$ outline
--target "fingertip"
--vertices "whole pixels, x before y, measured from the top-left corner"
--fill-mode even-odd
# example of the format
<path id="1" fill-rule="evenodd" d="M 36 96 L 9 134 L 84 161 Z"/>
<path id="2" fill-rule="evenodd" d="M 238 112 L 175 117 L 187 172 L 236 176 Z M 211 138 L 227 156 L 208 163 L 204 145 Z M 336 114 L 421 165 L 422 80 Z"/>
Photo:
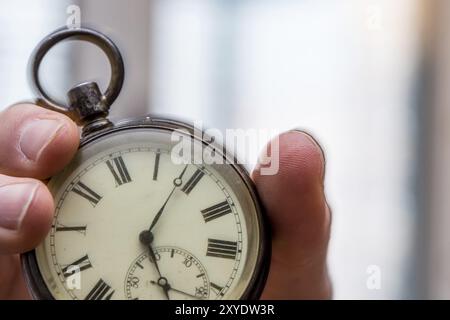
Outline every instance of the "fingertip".
<path id="1" fill-rule="evenodd" d="M 312 246 L 326 242 L 329 234 L 329 220 L 323 182 L 325 167 L 325 157 L 322 149 L 316 140 L 310 135 L 301 131 L 290 131 L 282 134 L 269 144 L 269 154 L 275 142 L 279 147 L 279 168 L 277 173 L 272 175 L 261 175 L 261 165 L 258 165 L 253 173 L 253 177 L 262 200 L 274 228 L 274 241 L 294 238 L 305 243 L 305 246 Z M 276 237 L 281 233 L 285 235 L 281 239 Z"/>
<path id="2" fill-rule="evenodd" d="M 281 173 L 286 183 L 295 187 L 300 192 L 307 191 L 314 186 L 323 186 L 323 182 L 325 167 L 325 158 L 323 150 L 315 139 L 310 135 L 305 132 L 296 130 L 283 133 L 280 137 L 280 150 L 284 150 L 280 154 L 280 163 L 285 166 Z"/>
<path id="3" fill-rule="evenodd" d="M 16 178 L 0 176 L 2 184 L 0 192 L 9 197 L 3 197 L 0 201 L 1 206 L 0 211 L 0 254 L 12 254 L 25 252 L 37 246 L 44 238 L 47 234 L 52 222 L 54 207 L 52 196 L 46 186 L 38 180 L 22 178 Z"/>
<path id="4" fill-rule="evenodd" d="M 272 192 L 279 190 L 304 194 L 317 193 L 318 189 L 322 191 L 325 168 L 325 158 L 323 150 L 315 139 L 310 135 L 301 131 L 290 131 L 281 134 L 270 142 L 267 147 L 268 151 L 272 158 L 277 156 L 279 165 L 278 171 L 273 174 L 261 174 L 261 169 L 264 165 L 258 163 L 252 174 L 253 179 L 261 191 L 269 197 Z M 277 144 L 278 154 L 273 153 L 275 143 Z"/>
<path id="5" fill-rule="evenodd" d="M 52 223 L 54 208 L 54 203 L 52 195 L 46 186 L 41 182 L 37 180 L 38 186 L 35 195 L 21 224 L 20 228 L 17 232 L 16 236 L 18 240 L 18 245 L 19 253 L 30 250 L 39 244 L 45 237 L 47 235 Z"/>
<path id="6" fill-rule="evenodd" d="M 38 178 L 44 179 L 54 175 L 60 171 L 74 156 L 77 151 L 79 144 L 79 132 L 78 128 L 74 122 L 65 116 L 60 120 L 64 122 L 61 127 L 53 138 L 42 152 L 36 164 L 40 169 L 40 175 Z"/>

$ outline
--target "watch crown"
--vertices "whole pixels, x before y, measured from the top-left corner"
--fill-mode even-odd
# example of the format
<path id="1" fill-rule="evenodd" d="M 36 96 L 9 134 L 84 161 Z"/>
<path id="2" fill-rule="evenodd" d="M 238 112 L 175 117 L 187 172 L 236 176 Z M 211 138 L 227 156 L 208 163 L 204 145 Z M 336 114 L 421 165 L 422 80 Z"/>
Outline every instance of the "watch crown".
<path id="1" fill-rule="evenodd" d="M 105 99 L 100 90 L 96 82 L 87 82 L 86 83 L 82 83 L 74 87 L 67 93 L 69 104 L 70 109 L 76 111 L 82 121 L 83 121 L 92 117 L 104 116 L 108 115 L 109 109 L 105 102 Z"/>
<path id="2" fill-rule="evenodd" d="M 101 92 L 96 82 L 86 82 L 78 85 L 69 90 L 67 94 L 69 103 L 70 110 L 76 112 L 81 122 L 84 126 L 83 131 L 83 136 L 93 131 L 99 130 L 111 125 L 110 121 L 106 119 L 109 113 L 109 105 L 107 105 L 105 96 Z"/>

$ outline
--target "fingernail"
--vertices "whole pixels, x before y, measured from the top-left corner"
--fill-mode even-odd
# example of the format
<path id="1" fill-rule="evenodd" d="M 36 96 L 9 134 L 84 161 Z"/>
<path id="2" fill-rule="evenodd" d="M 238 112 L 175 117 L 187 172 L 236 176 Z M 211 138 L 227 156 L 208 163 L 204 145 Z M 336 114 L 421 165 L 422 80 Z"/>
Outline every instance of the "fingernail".
<path id="1" fill-rule="evenodd" d="M 5 185 L 0 187 L 0 228 L 12 230 L 17 230 L 19 229 L 24 218 L 39 186 L 37 183 L 20 183 L 16 184 Z"/>
<path id="2" fill-rule="evenodd" d="M 20 137 L 19 146 L 22 152 L 29 160 L 36 161 L 38 160 L 42 152 L 47 146 L 55 137 L 60 129 L 64 126 L 64 122 L 54 119 L 41 119 L 39 120 L 35 120 L 27 124 L 23 129 Z"/>
<path id="3" fill-rule="evenodd" d="M 325 153 L 322 147 L 311 135 L 304 131 L 305 130 L 294 128 L 296 129 L 289 130 L 292 132 L 296 132 L 301 134 L 305 136 L 320 152 L 322 158 L 322 162 L 321 175 L 322 179 L 324 179 L 326 166 L 326 160 Z"/>

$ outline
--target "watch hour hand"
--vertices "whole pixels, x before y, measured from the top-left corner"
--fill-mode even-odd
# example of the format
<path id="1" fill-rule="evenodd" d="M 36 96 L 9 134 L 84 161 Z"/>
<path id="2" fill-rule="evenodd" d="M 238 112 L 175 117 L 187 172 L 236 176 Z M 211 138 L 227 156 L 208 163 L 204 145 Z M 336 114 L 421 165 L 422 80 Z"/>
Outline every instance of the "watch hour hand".
<path id="1" fill-rule="evenodd" d="M 154 264 L 160 279 L 165 279 L 167 286 L 161 286 L 168 301 L 170 298 L 168 294 L 168 290 L 170 290 L 166 287 L 169 286 L 166 278 L 162 277 L 161 271 L 160 271 L 158 263 L 153 249 L 152 244 L 154 238 L 152 232 L 146 230 L 142 232 L 141 233 L 139 237 L 140 242 L 148 248 L 148 250 L 149 258 L 150 262 Z"/>
<path id="2" fill-rule="evenodd" d="M 164 281 L 165 285 L 161 285 L 159 286 L 163 289 L 165 297 L 168 299 L 166 300 L 170 300 L 168 293 L 170 286 L 166 278 L 162 277 L 158 264 L 156 257 L 153 250 L 151 246 L 149 246 L 149 257 L 151 262 L 154 263 L 156 269 L 160 278 L 160 279 L 164 279 Z"/>

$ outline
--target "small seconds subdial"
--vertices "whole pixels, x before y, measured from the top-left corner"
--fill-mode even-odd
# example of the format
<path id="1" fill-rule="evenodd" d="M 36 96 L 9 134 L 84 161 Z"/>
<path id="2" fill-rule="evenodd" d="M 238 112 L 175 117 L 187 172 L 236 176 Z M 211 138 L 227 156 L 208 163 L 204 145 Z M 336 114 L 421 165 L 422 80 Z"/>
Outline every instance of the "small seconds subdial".
<path id="1" fill-rule="evenodd" d="M 169 298 L 174 300 L 179 299 L 208 299 L 210 292 L 208 275 L 204 267 L 196 257 L 187 251 L 178 247 L 154 247 L 155 258 L 161 272 L 161 276 L 158 275 L 154 264 L 149 256 L 148 252 L 144 252 L 134 260 L 127 273 L 125 280 L 125 295 L 127 299 L 134 300 L 161 299 L 165 299 L 164 289 L 168 290 Z"/>

